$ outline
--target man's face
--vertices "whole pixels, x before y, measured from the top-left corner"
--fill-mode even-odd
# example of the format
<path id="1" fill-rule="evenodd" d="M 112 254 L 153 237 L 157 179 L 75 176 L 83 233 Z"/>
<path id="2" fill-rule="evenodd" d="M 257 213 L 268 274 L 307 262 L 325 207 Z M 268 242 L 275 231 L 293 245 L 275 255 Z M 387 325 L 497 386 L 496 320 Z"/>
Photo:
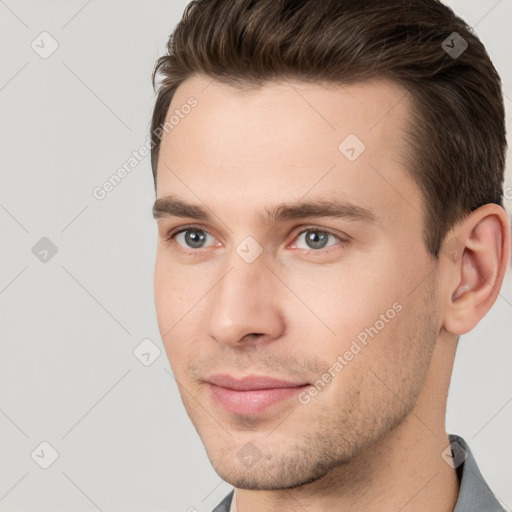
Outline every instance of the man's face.
<path id="1" fill-rule="evenodd" d="M 239 488 L 270 489 L 292 487 L 321 478 L 333 468 L 366 457 L 410 413 L 424 387 L 431 356 L 441 326 L 435 266 L 423 243 L 422 196 L 406 172 L 404 132 L 411 103 L 399 85 L 383 80 L 331 88 L 298 82 L 275 83 L 256 90 L 240 90 L 196 76 L 183 83 L 175 93 L 167 119 L 193 96 L 198 106 L 180 110 L 183 116 L 163 138 L 158 167 L 157 196 L 161 206 L 158 221 L 159 236 L 155 270 L 155 299 L 160 332 L 187 412 L 202 439 L 215 470 L 227 481 Z"/>

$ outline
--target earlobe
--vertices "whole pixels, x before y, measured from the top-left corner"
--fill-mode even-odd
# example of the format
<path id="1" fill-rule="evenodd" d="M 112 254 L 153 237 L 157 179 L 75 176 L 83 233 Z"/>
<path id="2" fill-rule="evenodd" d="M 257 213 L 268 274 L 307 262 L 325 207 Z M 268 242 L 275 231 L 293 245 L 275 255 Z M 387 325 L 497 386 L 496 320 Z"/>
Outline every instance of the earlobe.
<path id="1" fill-rule="evenodd" d="M 450 245 L 455 238 L 461 250 L 458 258 L 443 258 L 442 265 L 446 282 L 457 283 L 453 286 L 445 288 L 447 296 L 444 317 L 444 327 L 447 331 L 457 335 L 465 334 L 473 329 L 493 305 L 499 293 L 510 257 L 510 232 L 508 216 L 501 206 L 489 204 L 476 209 L 455 227 L 455 237 L 449 235 L 443 244 L 444 254 L 454 254 Z"/>

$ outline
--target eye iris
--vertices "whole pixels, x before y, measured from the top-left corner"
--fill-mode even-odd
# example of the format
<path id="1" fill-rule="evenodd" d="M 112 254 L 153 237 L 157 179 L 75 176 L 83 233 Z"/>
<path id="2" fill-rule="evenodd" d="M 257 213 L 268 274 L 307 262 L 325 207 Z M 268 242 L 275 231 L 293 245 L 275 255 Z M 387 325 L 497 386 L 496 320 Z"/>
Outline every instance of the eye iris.
<path id="1" fill-rule="evenodd" d="M 188 230 L 185 234 L 185 241 L 187 245 L 193 248 L 201 248 L 204 243 L 206 239 L 206 235 L 204 231 L 198 230 Z"/>
<path id="2" fill-rule="evenodd" d="M 328 240 L 328 236 L 326 233 L 314 231 L 308 231 L 305 236 L 306 242 L 312 249 L 320 249 L 326 246 Z"/>

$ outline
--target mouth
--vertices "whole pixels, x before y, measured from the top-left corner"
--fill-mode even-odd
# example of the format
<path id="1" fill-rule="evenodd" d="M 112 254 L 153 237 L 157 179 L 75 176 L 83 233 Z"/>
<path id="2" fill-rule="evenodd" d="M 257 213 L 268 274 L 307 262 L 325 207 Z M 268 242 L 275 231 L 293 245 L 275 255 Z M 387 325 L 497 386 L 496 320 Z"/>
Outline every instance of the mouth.
<path id="1" fill-rule="evenodd" d="M 241 378 L 236 378 L 232 376 L 216 374 L 211 376 L 206 379 L 211 395 L 215 402 L 228 412 L 241 415 L 252 415 L 260 413 L 295 396 L 302 390 L 310 386 L 310 383 L 288 381 L 265 376 L 254 375 Z"/>

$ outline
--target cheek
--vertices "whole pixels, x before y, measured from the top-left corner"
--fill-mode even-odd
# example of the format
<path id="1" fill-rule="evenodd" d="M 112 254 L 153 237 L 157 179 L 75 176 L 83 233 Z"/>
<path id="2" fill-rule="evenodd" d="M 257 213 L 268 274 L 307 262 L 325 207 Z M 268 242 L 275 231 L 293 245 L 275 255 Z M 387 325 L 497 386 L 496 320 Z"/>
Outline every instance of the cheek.
<path id="1" fill-rule="evenodd" d="M 326 266 L 296 265 L 288 267 L 284 280 L 296 296 L 295 305 L 291 312 L 298 323 L 303 322 L 304 314 L 317 317 L 319 326 L 328 334 L 334 335 L 340 339 L 349 339 L 371 325 L 397 301 L 399 296 L 399 286 L 390 265 L 381 258 L 371 258 L 355 257 L 345 259 L 339 264 Z"/>
<path id="2" fill-rule="evenodd" d="M 185 267 L 177 265 L 164 254 L 157 254 L 154 276 L 154 297 L 157 320 L 161 337 L 174 374 L 182 374 L 188 361 L 194 360 L 198 345 L 197 341 L 202 339 L 202 333 L 204 329 L 204 319 L 206 300 L 204 300 L 207 291 L 211 287 L 210 283 L 201 278 L 194 266 Z"/>
<path id="3" fill-rule="evenodd" d="M 182 284 L 181 280 L 174 269 L 161 255 L 157 255 L 154 276 L 154 297 L 157 320 L 161 337 L 170 361 L 175 359 L 176 351 L 176 347 L 179 346 L 175 341 L 181 326 L 182 321 L 186 315 L 188 300 L 186 296 L 187 290 Z"/>
<path id="4" fill-rule="evenodd" d="M 203 291 L 200 285 L 202 280 L 198 278 L 194 278 L 192 267 L 187 268 L 181 267 L 171 260 L 163 250 L 157 253 L 154 274 L 154 298 L 158 322 L 161 332 L 164 334 L 171 330 L 187 315 L 187 311 L 198 301 Z"/>
<path id="5" fill-rule="evenodd" d="M 409 338 L 407 317 L 414 308 L 405 308 L 412 299 L 405 294 L 407 276 L 401 273 L 394 259 L 382 253 L 373 257 L 346 259 L 340 265 L 309 267 L 309 269 L 289 268 L 287 282 L 300 299 L 288 304 L 287 310 L 293 320 L 290 324 L 298 336 L 301 332 L 304 345 L 311 354 L 318 354 L 321 348 L 322 358 L 330 365 L 338 364 L 330 372 L 336 374 L 333 390 L 353 389 L 361 374 L 368 378 L 369 366 L 380 374 L 391 375 L 394 371 L 398 378 L 408 364 L 414 365 L 415 357 L 410 353 L 411 346 L 406 346 Z M 303 336 L 311 332 L 314 336 Z M 412 358 L 407 360 L 406 353 Z"/>

